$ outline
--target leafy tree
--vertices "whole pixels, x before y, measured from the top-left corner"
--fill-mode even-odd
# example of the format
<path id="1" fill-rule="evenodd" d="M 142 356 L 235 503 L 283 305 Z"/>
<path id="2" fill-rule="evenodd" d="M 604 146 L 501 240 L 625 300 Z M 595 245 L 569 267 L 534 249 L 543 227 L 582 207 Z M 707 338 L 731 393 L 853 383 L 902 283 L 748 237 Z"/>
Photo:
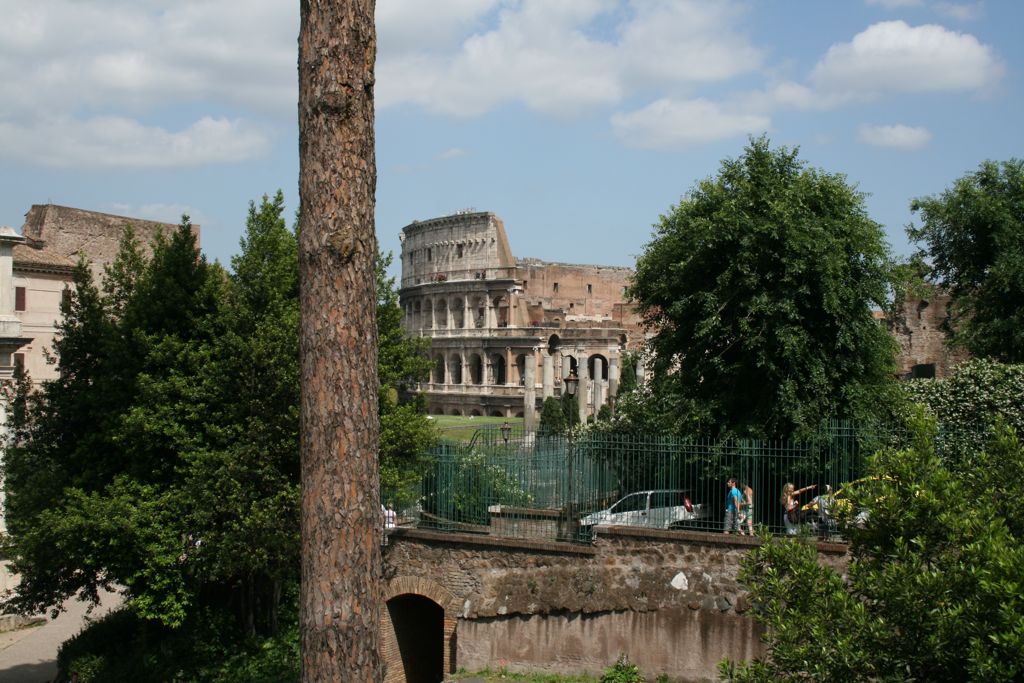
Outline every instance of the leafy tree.
<path id="1" fill-rule="evenodd" d="M 239 254 L 232 259 L 232 274 L 227 284 L 222 311 L 214 322 L 214 337 L 202 351 L 193 393 L 206 407 L 203 444 L 184 453 L 186 525 L 203 542 L 193 551 L 196 567 L 205 583 L 224 586 L 232 599 L 222 606 L 239 615 L 240 626 L 247 636 L 277 634 L 281 601 L 287 585 L 299 580 L 295 560 L 299 551 L 298 281 L 297 239 L 285 224 L 283 194 L 279 191 L 271 198 L 265 195 L 259 204 L 251 202 Z"/>
<path id="2" fill-rule="evenodd" d="M 197 253 L 191 228 L 186 218 L 171 237 L 158 242 L 152 260 L 137 281 L 130 296 L 105 299 L 91 282 L 86 264 L 80 263 L 74 274 L 75 287 L 62 305 L 63 318 L 54 347 L 60 362 L 58 378 L 45 383 L 37 396 L 32 396 L 8 459 L 8 517 L 15 542 L 15 567 L 23 580 L 10 604 L 26 612 L 56 606 L 74 594 L 96 601 L 99 589 L 125 585 L 130 604 L 144 616 L 172 626 L 181 624 L 199 589 L 191 564 L 181 563 L 200 538 L 184 524 L 186 494 L 181 490 L 183 455 L 200 446 L 206 433 L 202 398 L 192 387 L 202 365 L 200 349 L 209 339 L 209 318 L 218 311 L 220 277 Z"/>
<path id="3" fill-rule="evenodd" d="M 132 295 L 146 267 L 146 259 L 142 253 L 141 246 L 137 238 L 133 227 L 129 223 L 124 229 L 119 244 L 119 250 L 114 262 L 104 267 L 102 289 L 111 317 L 120 318 L 123 314 L 128 301 Z"/>
<path id="4" fill-rule="evenodd" d="M 298 319 L 296 238 L 284 225 L 282 194 L 250 206 L 246 232 L 232 277 L 200 256 L 187 218 L 173 234 L 157 240 L 151 260 L 142 259 L 130 231 L 126 231 L 120 254 L 106 274 L 103 295 L 92 285 L 85 263 L 78 267 L 55 345 L 60 376 L 24 400 L 27 408 L 16 415 L 18 439 L 10 450 L 7 484 L 15 566 L 24 580 L 8 605 L 27 612 L 52 607 L 74 595 L 97 601 L 100 589 L 124 588 L 127 609 L 137 623 L 135 646 L 160 679 L 238 649 L 245 638 L 271 639 L 295 619 L 298 573 Z"/>
<path id="5" fill-rule="evenodd" d="M 427 465 L 426 454 L 436 441 L 436 431 L 427 419 L 425 399 L 420 395 L 410 396 L 408 390 L 414 383 L 425 380 L 430 371 L 430 360 L 426 353 L 430 340 L 406 336 L 401 326 L 401 313 L 395 279 L 386 275 L 393 255 L 378 252 L 376 270 L 379 393 L 378 398 L 380 422 L 380 470 L 382 501 L 399 507 L 409 504 L 419 494 L 415 489 Z"/>
<path id="6" fill-rule="evenodd" d="M 637 368 L 639 361 L 639 354 L 636 352 L 626 352 L 622 357 L 617 396 L 620 397 L 631 392 L 636 390 L 638 386 L 637 375 Z"/>
<path id="7" fill-rule="evenodd" d="M 940 195 L 915 199 L 910 210 L 920 213 L 921 225 L 908 228 L 909 237 L 921 245 L 920 256 L 931 261 L 933 280 L 951 291 L 953 298 L 953 340 L 967 348 L 972 354 L 1011 363 L 1024 362 L 1024 160 L 1012 159 L 1005 162 L 985 161 L 977 171 L 959 179 Z"/>
<path id="8" fill-rule="evenodd" d="M 187 218 L 176 231 L 157 240 L 151 260 L 144 258 L 131 230 L 126 229 L 116 261 L 106 269 L 102 292 L 92 284 L 87 263 L 77 267 L 55 347 L 60 375 L 33 395 L 28 377 L 19 373 L 10 410 L 14 440 L 7 459 L 8 520 L 14 537 L 13 555 L 24 582 L 8 605 L 27 612 L 53 607 L 75 594 L 96 601 L 102 589 L 125 588 L 126 612 L 97 630 L 124 629 L 118 648 L 100 646 L 111 639 L 101 635 L 78 638 L 62 661 L 98 671 L 102 680 L 139 680 L 139 670 L 162 680 L 188 671 L 199 680 L 256 680 L 254 671 L 296 671 L 299 534 L 299 321 L 297 237 L 286 225 L 281 191 L 249 206 L 245 233 L 229 274 L 200 256 Z M 379 257 L 377 275 L 380 337 L 383 341 L 380 367 L 381 476 L 397 504 L 403 487 L 420 476 L 422 455 L 435 437 L 421 399 L 399 390 L 422 377 L 427 364 L 420 341 L 403 337 L 394 281 L 385 275 L 389 257 Z"/>
<path id="9" fill-rule="evenodd" d="M 549 396 L 543 400 L 538 431 L 543 435 L 557 435 L 565 432 L 565 415 L 562 402 L 560 399 L 553 396 Z"/>
<path id="10" fill-rule="evenodd" d="M 854 489 L 853 507 L 870 511 L 864 528 L 850 527 L 852 559 L 845 576 L 818 563 L 816 549 L 809 539 L 788 539 L 773 544 L 768 537 L 743 560 L 740 578 L 751 590 L 755 617 L 766 626 L 767 657 L 750 663 L 722 662 L 722 678 L 735 681 L 843 680 L 848 681 L 928 680 L 933 681 L 1015 681 L 1024 675 L 1024 597 L 1019 587 L 1024 584 L 1024 526 L 1009 502 L 1024 494 L 1024 480 L 1018 475 L 1024 464 L 1024 448 L 1011 429 L 1001 426 L 985 451 L 976 453 L 964 471 L 954 473 L 939 460 L 934 450 L 934 424 L 919 422 L 913 447 L 900 451 L 886 450 L 871 458 L 874 477 Z"/>
<path id="11" fill-rule="evenodd" d="M 765 137 L 751 141 L 740 158 L 724 160 L 717 178 L 702 181 L 656 224 L 654 237 L 639 259 L 629 293 L 654 333 L 650 341 L 656 382 L 653 391 L 662 397 L 655 410 L 670 410 L 658 421 L 689 431 L 750 436 L 789 436 L 811 433 L 827 418 L 866 417 L 886 398 L 894 365 L 894 344 L 871 313 L 887 301 L 890 261 L 881 226 L 867 217 L 863 194 L 851 187 L 843 176 L 807 168 L 793 149 L 771 149 Z"/>

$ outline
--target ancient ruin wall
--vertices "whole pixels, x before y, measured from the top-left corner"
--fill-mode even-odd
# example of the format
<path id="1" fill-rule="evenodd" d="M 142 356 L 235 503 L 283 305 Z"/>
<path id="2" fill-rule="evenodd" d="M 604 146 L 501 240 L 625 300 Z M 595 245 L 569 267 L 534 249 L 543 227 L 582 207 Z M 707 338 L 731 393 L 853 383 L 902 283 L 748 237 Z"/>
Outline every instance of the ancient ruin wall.
<path id="1" fill-rule="evenodd" d="M 523 298 L 534 305 L 540 304 L 549 309 L 562 309 L 572 316 L 612 320 L 615 305 L 624 302 L 624 293 L 632 273 L 629 268 L 552 263 L 531 259 L 519 259 L 517 276 L 523 281 Z"/>
<path id="2" fill-rule="evenodd" d="M 955 366 L 967 358 L 968 354 L 962 349 L 951 348 L 947 343 L 945 328 L 949 320 L 950 294 L 938 290 L 927 298 L 910 297 L 896 306 L 895 311 L 886 320 L 887 328 L 898 344 L 897 367 L 899 376 L 910 377 L 922 372 L 929 373 L 928 366 L 934 366 L 934 376 L 938 378 L 947 377 Z"/>
<path id="3" fill-rule="evenodd" d="M 103 266 L 112 262 L 116 256 L 125 226 L 130 224 L 134 230 L 143 254 L 150 255 L 158 232 L 169 236 L 176 226 L 164 223 L 49 204 L 31 206 L 21 230 L 28 244 L 17 247 L 15 254 L 15 264 L 23 263 L 27 266 L 48 265 L 65 266 L 77 262 L 79 255 L 85 256 L 91 263 L 94 278 L 98 283 L 103 271 Z M 194 232 L 199 236 L 199 225 L 193 225 Z"/>

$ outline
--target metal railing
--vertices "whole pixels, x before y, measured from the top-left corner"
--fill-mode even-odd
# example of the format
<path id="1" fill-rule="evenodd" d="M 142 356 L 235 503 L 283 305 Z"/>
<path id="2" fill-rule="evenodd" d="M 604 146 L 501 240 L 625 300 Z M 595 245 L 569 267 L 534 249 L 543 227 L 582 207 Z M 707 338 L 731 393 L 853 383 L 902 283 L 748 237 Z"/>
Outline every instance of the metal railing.
<path id="1" fill-rule="evenodd" d="M 499 428 L 479 430 L 469 443 L 445 443 L 431 453 L 431 464 L 422 480 L 417 497 L 401 516 L 409 522 L 432 529 L 541 540 L 589 542 L 598 523 L 646 528 L 722 531 L 727 500 L 727 478 L 734 477 L 753 492 L 753 524 L 765 525 L 774 533 L 784 532 L 781 490 L 788 481 L 800 488 L 812 485 L 817 489 L 801 496 L 801 503 L 864 475 L 865 456 L 900 439 L 898 434 L 882 431 L 866 432 L 836 423 L 815 438 L 804 441 L 781 441 L 689 439 L 657 435 L 626 435 L 587 431 L 570 436 L 525 434 L 518 428 L 503 434 Z"/>

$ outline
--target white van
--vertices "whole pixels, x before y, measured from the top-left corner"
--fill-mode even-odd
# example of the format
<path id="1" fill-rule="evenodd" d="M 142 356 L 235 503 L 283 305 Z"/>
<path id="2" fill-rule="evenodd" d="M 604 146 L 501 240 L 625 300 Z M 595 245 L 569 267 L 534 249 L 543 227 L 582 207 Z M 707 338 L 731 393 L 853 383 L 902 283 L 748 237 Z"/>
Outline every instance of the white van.
<path id="1" fill-rule="evenodd" d="M 587 527 L 601 524 L 666 529 L 686 526 L 693 522 L 707 518 L 707 513 L 702 504 L 693 504 L 690 491 L 675 489 L 641 491 L 628 494 L 607 509 L 588 514 L 581 519 L 580 526 Z"/>

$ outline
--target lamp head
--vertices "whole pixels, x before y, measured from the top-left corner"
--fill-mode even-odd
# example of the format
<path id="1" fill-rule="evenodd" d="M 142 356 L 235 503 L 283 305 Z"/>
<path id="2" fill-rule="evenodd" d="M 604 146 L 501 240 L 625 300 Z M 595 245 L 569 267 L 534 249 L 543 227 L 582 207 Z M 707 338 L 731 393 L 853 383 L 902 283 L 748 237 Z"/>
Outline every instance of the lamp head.
<path id="1" fill-rule="evenodd" d="M 564 379 L 565 388 L 568 395 L 575 396 L 579 383 L 579 379 L 575 370 L 571 370 L 569 376 Z"/>

